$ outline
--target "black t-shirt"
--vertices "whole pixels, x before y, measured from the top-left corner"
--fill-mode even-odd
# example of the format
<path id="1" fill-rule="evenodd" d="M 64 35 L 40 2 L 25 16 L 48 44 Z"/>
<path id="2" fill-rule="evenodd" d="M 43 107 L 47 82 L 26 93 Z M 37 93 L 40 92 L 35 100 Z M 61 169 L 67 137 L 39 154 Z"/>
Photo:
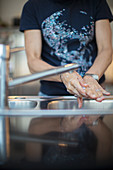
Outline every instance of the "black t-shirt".
<path id="1" fill-rule="evenodd" d="M 78 69 L 78 73 L 83 77 L 85 73 L 92 65 L 97 55 L 97 46 L 95 36 L 95 22 L 99 20 L 106 19 L 113 20 L 113 17 L 110 10 L 106 0 L 28 0 L 23 9 L 21 20 L 20 31 L 29 30 L 35 30 L 40 29 L 42 33 L 42 41 L 43 45 L 42 50 L 42 54 L 41 56 L 44 61 L 54 66 L 58 66 L 67 64 L 72 63 L 77 63 L 81 65 L 81 69 Z M 63 83 L 45 81 L 41 81 L 41 92 L 50 95 L 69 95 Z"/>

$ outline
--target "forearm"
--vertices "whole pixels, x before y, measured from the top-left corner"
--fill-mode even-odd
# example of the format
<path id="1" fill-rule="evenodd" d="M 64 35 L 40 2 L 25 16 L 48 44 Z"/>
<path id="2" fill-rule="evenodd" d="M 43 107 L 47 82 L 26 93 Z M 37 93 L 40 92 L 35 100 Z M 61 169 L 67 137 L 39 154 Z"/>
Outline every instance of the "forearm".
<path id="1" fill-rule="evenodd" d="M 110 129 L 103 123 L 104 122 L 100 120 L 99 119 L 98 124 L 97 126 L 93 126 L 89 127 L 93 132 L 97 138 L 98 142 L 96 156 L 97 157 L 97 161 L 106 161 L 110 160 L 110 159 L 112 156 L 112 133 Z"/>
<path id="2" fill-rule="evenodd" d="M 42 135 L 46 134 L 50 132 L 59 132 L 61 130 L 60 127 L 60 120 L 62 119 L 58 118 L 38 118 L 36 119 L 32 119 L 32 120 L 29 127 L 29 133 L 33 135 Z"/>
<path id="3" fill-rule="evenodd" d="M 110 49 L 106 49 L 99 53 L 96 59 L 95 60 L 94 64 L 92 66 L 87 72 L 87 73 L 96 74 L 99 76 L 100 79 L 104 73 L 110 64 L 111 64 L 112 60 L 112 48 L 108 48 Z"/>
<path id="4" fill-rule="evenodd" d="M 25 46 L 27 58 L 29 69 L 31 73 L 35 73 L 40 72 L 51 69 L 55 68 L 55 67 L 51 65 L 46 62 L 43 61 L 41 57 L 42 51 L 42 40 L 41 31 L 39 30 L 28 30 L 24 32 L 25 38 Z M 60 78 L 59 74 L 58 76 L 48 77 L 43 80 L 55 81 L 59 81 L 57 82 L 61 81 Z"/>
<path id="5" fill-rule="evenodd" d="M 34 58 L 33 60 L 28 63 L 30 71 L 32 74 L 44 71 L 51 69 L 54 69 L 58 67 L 56 67 L 51 65 L 44 61 L 40 59 Z M 61 82 L 60 75 L 55 75 L 57 76 L 52 76 L 44 78 L 43 79 L 43 80 L 52 81 Z"/>
<path id="6" fill-rule="evenodd" d="M 112 60 L 112 33 L 109 21 L 108 19 L 104 19 L 106 20 L 101 20 L 97 21 L 95 25 L 95 29 L 96 41 L 98 50 L 98 54 L 93 65 L 92 66 L 88 71 L 88 73 L 96 74 L 101 78 L 103 74 L 106 70 L 110 64 Z"/>

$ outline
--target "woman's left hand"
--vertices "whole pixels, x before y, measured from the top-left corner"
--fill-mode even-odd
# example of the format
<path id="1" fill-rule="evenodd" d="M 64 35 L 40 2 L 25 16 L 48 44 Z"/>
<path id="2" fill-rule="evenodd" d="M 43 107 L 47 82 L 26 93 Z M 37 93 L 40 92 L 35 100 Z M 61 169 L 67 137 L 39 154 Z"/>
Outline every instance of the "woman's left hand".
<path id="1" fill-rule="evenodd" d="M 83 79 L 88 85 L 89 86 L 85 88 L 85 91 L 88 97 L 88 98 L 95 99 L 97 102 L 101 102 L 105 99 L 104 95 L 109 96 L 110 94 L 110 93 L 103 89 L 99 84 L 93 77 L 89 76 L 85 76 Z"/>
<path id="2" fill-rule="evenodd" d="M 81 121 L 82 116 L 69 116 L 67 117 L 61 118 L 60 122 L 60 126 L 61 132 L 71 132 L 79 128 L 79 127 L 85 122 Z"/>

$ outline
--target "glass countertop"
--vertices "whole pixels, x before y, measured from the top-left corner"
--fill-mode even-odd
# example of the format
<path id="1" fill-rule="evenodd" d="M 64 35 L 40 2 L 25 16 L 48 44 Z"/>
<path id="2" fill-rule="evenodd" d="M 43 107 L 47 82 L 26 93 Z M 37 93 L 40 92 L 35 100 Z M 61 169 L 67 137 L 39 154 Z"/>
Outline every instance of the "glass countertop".
<path id="1" fill-rule="evenodd" d="M 6 130 L 7 156 L 7 160 L 0 165 L 0 169 L 4 168 L 5 169 L 59 169 L 89 169 L 106 169 L 113 168 L 113 142 L 112 138 L 113 132 L 113 114 L 107 114 L 102 115 L 98 114 L 94 115 L 94 114 L 69 115 L 65 115 L 55 117 L 51 116 L 47 117 L 32 116 L 13 116 L 5 117 L 7 126 Z M 50 110 L 54 112 L 55 108 L 58 112 L 58 110 L 79 110 L 75 98 L 71 97 L 72 98 L 66 97 L 65 100 L 59 99 L 49 100 L 51 99 L 40 98 L 40 103 L 33 103 L 34 99 L 32 96 L 32 103 L 23 103 L 24 107 L 26 107 L 29 111 L 36 107 L 40 108 L 45 111 Z M 107 100 L 105 101 L 101 105 L 97 104 L 97 106 L 93 100 L 92 102 L 86 101 L 83 106 L 85 110 L 86 107 L 91 109 L 97 107 L 96 109 L 112 109 L 112 98 Z M 10 108 L 14 111 L 16 106 L 21 111 L 22 103 L 16 105 L 12 102 L 16 100 L 20 100 L 19 95 L 14 97 L 9 97 L 10 104 Z M 24 95 L 21 99 L 22 100 L 26 99 Z"/>

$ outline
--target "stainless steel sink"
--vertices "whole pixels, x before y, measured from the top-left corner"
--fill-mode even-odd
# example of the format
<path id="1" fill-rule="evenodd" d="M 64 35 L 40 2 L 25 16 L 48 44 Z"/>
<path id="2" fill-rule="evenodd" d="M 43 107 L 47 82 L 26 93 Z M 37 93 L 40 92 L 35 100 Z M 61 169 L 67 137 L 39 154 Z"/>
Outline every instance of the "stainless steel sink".
<path id="1" fill-rule="evenodd" d="M 34 109 L 37 105 L 38 104 L 37 101 L 34 101 L 22 99 L 12 99 L 14 100 L 9 100 L 8 103 L 9 108 L 12 109 L 18 109 L 22 110 L 29 109 Z"/>
<path id="2" fill-rule="evenodd" d="M 48 109 L 53 109 L 57 110 L 55 109 L 62 110 L 75 110 L 79 109 L 78 106 L 77 100 L 61 100 L 59 101 L 53 101 L 49 103 L 48 104 Z M 82 109 L 113 109 L 113 100 L 105 100 L 101 102 L 97 102 L 94 100 L 84 100 L 83 103 Z"/>
<path id="3" fill-rule="evenodd" d="M 78 107 L 77 98 L 73 96 L 50 96 L 46 97 L 36 96 L 9 96 L 8 99 L 9 109 L 5 109 L 5 110 L 0 109 L 0 115 L 3 116 L 29 116 L 46 117 L 59 117 L 77 115 L 109 115 L 113 114 L 113 96 L 110 96 L 106 97 L 104 101 L 100 103 L 95 101 L 96 100 L 89 100 L 85 98 L 84 98 L 83 102 L 83 106 L 80 110 Z"/>

